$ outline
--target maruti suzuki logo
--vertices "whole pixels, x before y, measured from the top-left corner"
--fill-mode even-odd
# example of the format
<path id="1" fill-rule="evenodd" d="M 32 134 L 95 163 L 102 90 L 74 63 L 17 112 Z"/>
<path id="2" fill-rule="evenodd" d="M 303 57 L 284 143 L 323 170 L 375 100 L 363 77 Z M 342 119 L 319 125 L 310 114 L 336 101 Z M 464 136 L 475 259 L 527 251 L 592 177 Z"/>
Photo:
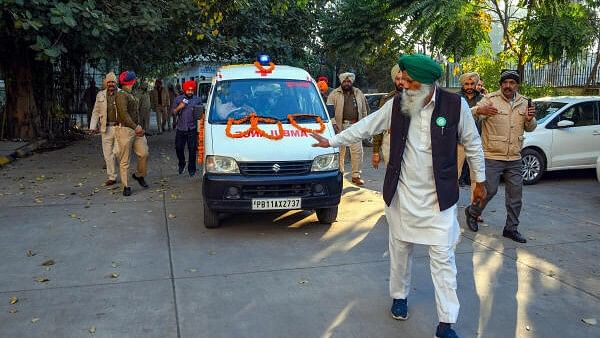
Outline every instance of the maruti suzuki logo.
<path id="1" fill-rule="evenodd" d="M 276 173 L 279 172 L 281 167 L 280 166 L 279 164 L 275 164 L 272 166 L 272 170 Z"/>

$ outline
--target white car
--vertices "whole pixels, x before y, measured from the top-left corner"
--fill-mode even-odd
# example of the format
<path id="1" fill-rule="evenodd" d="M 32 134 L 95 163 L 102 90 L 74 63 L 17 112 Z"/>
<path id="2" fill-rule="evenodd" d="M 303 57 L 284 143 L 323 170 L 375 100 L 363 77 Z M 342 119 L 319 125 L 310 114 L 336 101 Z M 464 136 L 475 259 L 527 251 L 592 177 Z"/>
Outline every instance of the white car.
<path id="1" fill-rule="evenodd" d="M 597 160 L 596 167 L 597 180 L 600 182 L 600 155 Z"/>
<path id="2" fill-rule="evenodd" d="M 600 96 L 562 96 L 558 97 L 547 97 L 533 100 L 536 107 L 536 118 L 539 126 L 532 132 L 525 134 L 522 156 L 523 167 L 522 171 L 524 184 L 535 184 L 540 180 L 544 172 L 558 170 L 596 168 L 597 159 L 600 155 Z"/>

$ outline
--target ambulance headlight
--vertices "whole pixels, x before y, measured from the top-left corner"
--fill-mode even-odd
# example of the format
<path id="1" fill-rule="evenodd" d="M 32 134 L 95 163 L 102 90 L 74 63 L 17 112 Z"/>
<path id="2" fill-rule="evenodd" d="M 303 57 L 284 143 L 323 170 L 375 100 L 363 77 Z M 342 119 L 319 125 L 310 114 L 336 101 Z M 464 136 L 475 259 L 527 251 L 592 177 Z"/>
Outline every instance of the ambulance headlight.
<path id="1" fill-rule="evenodd" d="M 339 156 L 338 152 L 333 154 L 328 154 L 317 156 L 313 161 L 311 171 L 330 171 L 339 169 Z"/>
<path id="2" fill-rule="evenodd" d="M 234 158 L 214 155 L 208 155 L 206 158 L 206 170 L 208 173 L 223 174 L 240 174 L 239 168 Z"/>

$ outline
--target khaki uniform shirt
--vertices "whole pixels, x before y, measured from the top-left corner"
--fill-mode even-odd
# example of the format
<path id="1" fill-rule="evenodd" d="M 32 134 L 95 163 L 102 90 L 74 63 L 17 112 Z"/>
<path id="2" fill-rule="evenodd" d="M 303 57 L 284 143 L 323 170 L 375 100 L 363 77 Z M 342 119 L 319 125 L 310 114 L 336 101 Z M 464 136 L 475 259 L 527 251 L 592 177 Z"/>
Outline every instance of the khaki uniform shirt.
<path id="1" fill-rule="evenodd" d="M 116 97 L 117 117 L 118 122 L 123 126 L 128 127 L 132 129 L 136 129 L 137 125 L 132 118 L 132 116 L 136 116 L 138 111 L 138 105 L 137 101 L 131 93 L 125 90 L 122 90 L 117 93 Z"/>

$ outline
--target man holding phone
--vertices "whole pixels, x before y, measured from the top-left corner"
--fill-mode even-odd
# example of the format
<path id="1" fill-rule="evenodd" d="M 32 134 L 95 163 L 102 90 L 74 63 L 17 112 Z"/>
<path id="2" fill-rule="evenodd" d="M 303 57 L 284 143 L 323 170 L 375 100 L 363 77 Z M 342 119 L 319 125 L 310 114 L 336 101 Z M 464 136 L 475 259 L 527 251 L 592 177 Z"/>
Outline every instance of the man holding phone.
<path id="1" fill-rule="evenodd" d="M 191 178 L 196 174 L 196 162 L 198 141 L 197 126 L 197 122 L 200 118 L 200 111 L 202 102 L 200 97 L 194 95 L 196 88 L 196 81 L 190 80 L 183 83 L 182 87 L 184 94 L 179 96 L 174 99 L 171 111 L 177 116 L 177 120 L 175 146 L 178 159 L 178 171 L 181 175 L 186 167 L 185 150 L 186 143 L 188 150 L 188 172 Z"/>
<path id="2" fill-rule="evenodd" d="M 481 136 L 485 159 L 487 196 L 480 207 L 476 200 L 465 210 L 467 225 L 474 232 L 478 231 L 477 217 L 481 215 L 484 208 L 497 192 L 501 175 L 505 183 L 505 189 L 507 216 L 503 236 L 520 243 L 527 243 L 526 239 L 517 230 L 522 203 L 522 173 L 521 152 L 525 131 L 530 132 L 536 128 L 535 109 L 528 99 L 518 93 L 520 78 L 519 74 L 513 70 L 506 70 L 501 73 L 500 82 L 500 90 L 485 96 L 476 106 L 471 108 L 474 116 L 480 119 L 482 129 Z"/>

